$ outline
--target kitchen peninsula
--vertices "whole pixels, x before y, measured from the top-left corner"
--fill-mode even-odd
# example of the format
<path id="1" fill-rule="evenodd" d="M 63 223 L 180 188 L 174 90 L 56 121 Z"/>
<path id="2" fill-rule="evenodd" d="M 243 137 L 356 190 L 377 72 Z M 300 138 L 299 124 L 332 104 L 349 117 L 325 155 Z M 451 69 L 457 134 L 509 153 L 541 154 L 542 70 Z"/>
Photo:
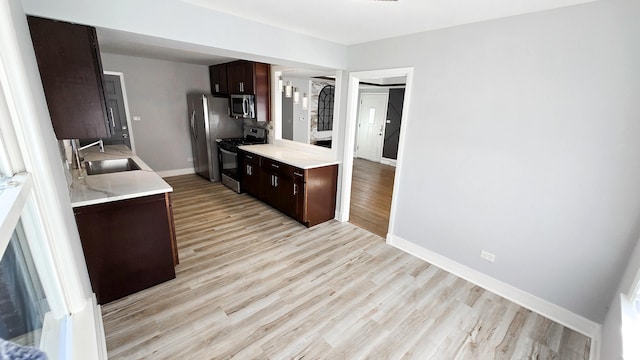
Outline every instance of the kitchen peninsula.
<path id="1" fill-rule="evenodd" d="M 260 145 L 239 146 L 239 164 L 242 188 L 248 193 L 298 221 L 304 225 L 310 227 L 329 220 L 335 218 L 338 167 L 339 161 L 330 159 L 317 153 L 283 145 L 264 144 Z"/>

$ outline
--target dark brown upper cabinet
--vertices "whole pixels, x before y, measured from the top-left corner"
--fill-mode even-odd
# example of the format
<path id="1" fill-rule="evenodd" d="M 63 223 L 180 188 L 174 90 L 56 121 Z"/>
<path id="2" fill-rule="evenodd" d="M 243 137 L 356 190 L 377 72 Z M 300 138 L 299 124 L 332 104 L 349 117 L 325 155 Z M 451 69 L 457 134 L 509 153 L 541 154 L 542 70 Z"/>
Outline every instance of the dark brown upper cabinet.
<path id="1" fill-rule="evenodd" d="M 239 60 L 223 64 L 215 65 L 209 67 L 211 84 L 211 90 L 213 95 L 226 97 L 232 94 L 250 94 L 255 95 L 256 113 L 256 121 L 270 121 L 270 65 L 268 64 L 243 60 Z"/>
<path id="2" fill-rule="evenodd" d="M 103 72 L 95 28 L 76 24 L 36 17 L 28 16 L 27 18 L 44 91 L 54 131 L 58 139 L 81 139 L 110 137 L 112 130 L 106 109 L 106 103 L 103 87 Z"/>
<path id="3" fill-rule="evenodd" d="M 248 61 L 241 60 L 233 62 L 227 64 L 227 70 L 228 82 L 231 94 L 254 94 L 254 88 L 256 67 L 256 63 Z"/>
<path id="4" fill-rule="evenodd" d="M 220 96 L 225 97 L 229 95 L 227 79 L 227 64 L 220 64 L 218 65 L 209 66 L 210 74 L 211 91 L 214 96 Z"/>

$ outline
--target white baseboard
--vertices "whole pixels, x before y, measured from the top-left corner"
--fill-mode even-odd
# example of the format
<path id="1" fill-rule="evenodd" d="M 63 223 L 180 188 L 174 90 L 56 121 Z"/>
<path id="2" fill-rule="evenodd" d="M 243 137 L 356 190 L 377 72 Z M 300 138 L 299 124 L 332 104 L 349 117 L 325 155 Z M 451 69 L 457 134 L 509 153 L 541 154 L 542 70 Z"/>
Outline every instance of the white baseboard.
<path id="1" fill-rule="evenodd" d="M 564 326 L 591 338 L 590 360 L 599 360 L 601 325 L 550 302 L 535 296 L 480 272 L 413 243 L 397 236 L 388 234 L 387 239 L 388 244 L 423 260 L 470 282 L 550 319 Z"/>
<path id="2" fill-rule="evenodd" d="M 380 161 L 380 163 L 387 165 L 394 166 L 395 168 L 397 161 L 398 160 L 394 159 L 386 158 L 382 157 Z"/>
<path id="3" fill-rule="evenodd" d="M 181 175 L 194 174 L 195 172 L 194 168 L 185 168 L 183 169 L 177 169 L 173 170 L 161 171 L 156 172 L 158 175 L 164 178 L 166 177 L 177 176 Z"/>

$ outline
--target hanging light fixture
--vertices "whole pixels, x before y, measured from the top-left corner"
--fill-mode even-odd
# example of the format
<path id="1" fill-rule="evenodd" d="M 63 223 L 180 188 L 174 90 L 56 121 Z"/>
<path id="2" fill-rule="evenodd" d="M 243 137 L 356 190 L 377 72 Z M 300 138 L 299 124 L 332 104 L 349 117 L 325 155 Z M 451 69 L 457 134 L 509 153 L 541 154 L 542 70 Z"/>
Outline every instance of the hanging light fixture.
<path id="1" fill-rule="evenodd" d="M 302 102 L 302 107 L 303 109 L 307 109 L 308 107 L 308 98 L 306 93 L 303 93 Z"/>
<path id="2" fill-rule="evenodd" d="M 281 94 L 283 91 L 283 81 L 282 76 L 279 76 L 278 81 L 278 90 Z"/>
<path id="3" fill-rule="evenodd" d="M 300 94 L 297 89 L 298 88 L 294 88 L 293 97 L 294 104 L 298 104 L 300 99 Z"/>
<path id="4" fill-rule="evenodd" d="M 293 89 L 292 85 L 290 81 L 288 81 L 285 87 L 285 97 L 290 98 L 292 97 L 292 89 Z"/>

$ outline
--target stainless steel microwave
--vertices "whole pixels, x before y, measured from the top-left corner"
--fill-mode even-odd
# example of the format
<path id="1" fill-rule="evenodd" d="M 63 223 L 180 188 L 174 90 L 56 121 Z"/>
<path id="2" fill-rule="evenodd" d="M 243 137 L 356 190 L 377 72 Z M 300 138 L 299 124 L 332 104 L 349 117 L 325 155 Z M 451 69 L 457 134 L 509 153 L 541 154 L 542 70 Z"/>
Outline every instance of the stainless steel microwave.
<path id="1" fill-rule="evenodd" d="M 245 118 L 255 119 L 255 95 L 232 94 L 230 96 L 230 100 L 231 116 Z"/>

